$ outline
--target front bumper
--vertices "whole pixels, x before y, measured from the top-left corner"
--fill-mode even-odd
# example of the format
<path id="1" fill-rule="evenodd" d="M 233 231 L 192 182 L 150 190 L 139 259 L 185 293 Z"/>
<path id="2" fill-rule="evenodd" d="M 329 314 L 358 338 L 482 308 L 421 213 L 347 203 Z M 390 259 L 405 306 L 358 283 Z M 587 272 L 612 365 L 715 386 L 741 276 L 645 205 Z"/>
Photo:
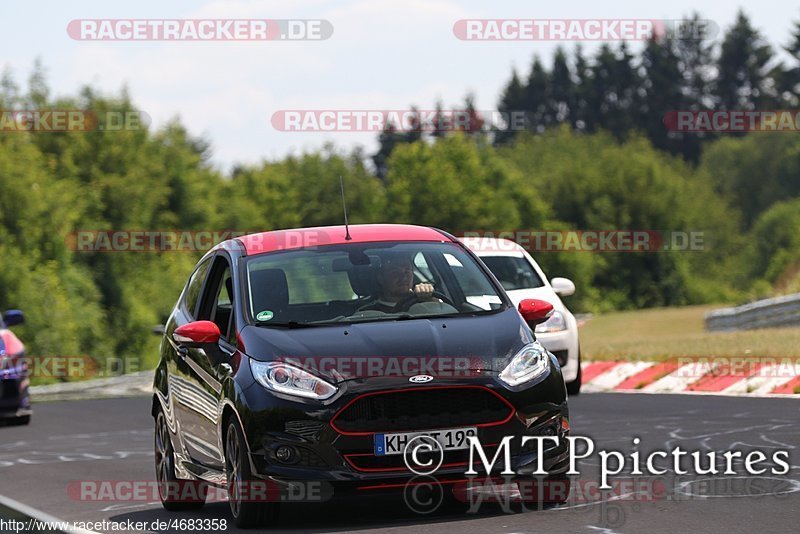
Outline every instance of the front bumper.
<path id="1" fill-rule="evenodd" d="M 577 378 L 579 359 L 579 345 L 577 328 L 568 327 L 567 329 L 555 332 L 536 333 L 536 338 L 547 350 L 555 355 L 560 364 L 565 382 L 569 382 L 573 381 Z"/>
<path id="2" fill-rule="evenodd" d="M 322 406 L 318 402 L 276 397 L 256 383 L 243 390 L 237 402 L 244 432 L 249 444 L 252 470 L 257 477 L 278 482 L 297 481 L 325 481 L 340 488 L 363 489 L 379 489 L 405 483 L 416 476 L 406 466 L 401 455 L 380 457 L 374 455 L 374 434 L 380 432 L 407 432 L 478 426 L 478 438 L 490 461 L 504 437 L 510 436 L 511 469 L 519 476 L 528 476 L 537 468 L 538 460 L 534 443 L 529 443 L 523 448 L 520 442 L 523 436 L 557 435 L 562 438 L 567 436 L 569 416 L 563 379 L 556 361 L 552 358 L 550 373 L 535 385 L 514 392 L 503 386 L 493 373 L 485 372 L 462 378 L 437 378 L 434 385 L 425 385 L 430 390 L 453 390 L 463 394 L 473 391 L 496 396 L 508 407 L 507 412 L 475 425 L 465 421 L 463 414 L 453 415 L 455 423 L 447 424 L 446 419 L 436 419 L 437 425 L 398 429 L 372 428 L 355 432 L 344 429 L 337 418 L 351 403 L 366 396 L 420 391 L 421 386 L 409 383 L 407 377 L 355 379 L 343 383 L 339 394 Z M 433 475 L 440 480 L 462 480 L 469 467 L 469 450 L 445 451 L 442 465 Z M 557 475 L 567 471 L 569 453 L 566 440 L 560 439 L 557 447 L 546 441 L 543 465 L 548 474 Z M 281 447 L 290 447 L 294 458 L 289 462 L 279 460 L 275 452 Z M 478 459 L 476 469 L 484 476 L 497 475 L 503 468 L 501 458 L 491 473 L 485 473 Z M 444 412 L 451 407 L 441 406 Z"/>

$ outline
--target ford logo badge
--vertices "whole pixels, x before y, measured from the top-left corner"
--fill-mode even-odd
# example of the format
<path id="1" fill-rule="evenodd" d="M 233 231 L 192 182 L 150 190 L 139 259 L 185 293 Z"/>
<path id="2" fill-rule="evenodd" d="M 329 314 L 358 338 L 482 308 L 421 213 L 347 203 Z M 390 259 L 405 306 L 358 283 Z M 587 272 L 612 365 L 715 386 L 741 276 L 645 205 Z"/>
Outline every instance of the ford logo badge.
<path id="1" fill-rule="evenodd" d="M 428 375 L 416 375 L 409 378 L 409 382 L 410 382 L 418 384 L 425 383 L 432 381 L 435 377 Z"/>

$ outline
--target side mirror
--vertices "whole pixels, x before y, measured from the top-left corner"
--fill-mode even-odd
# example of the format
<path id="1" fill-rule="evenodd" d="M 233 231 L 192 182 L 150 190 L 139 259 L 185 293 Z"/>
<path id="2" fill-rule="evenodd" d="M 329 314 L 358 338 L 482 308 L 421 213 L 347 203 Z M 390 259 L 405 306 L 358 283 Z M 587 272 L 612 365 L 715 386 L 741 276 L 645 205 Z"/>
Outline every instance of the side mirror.
<path id="1" fill-rule="evenodd" d="M 18 325 L 24 323 L 24 315 L 22 311 L 14 309 L 5 311 L 2 315 L 2 319 L 3 323 L 7 326 L 11 326 Z"/>
<path id="2" fill-rule="evenodd" d="M 518 306 L 518 310 L 525 321 L 532 325 L 536 325 L 547 321 L 553 313 L 553 305 L 545 301 L 537 299 L 523 299 Z"/>
<path id="3" fill-rule="evenodd" d="M 209 344 L 216 344 L 220 338 L 220 331 L 217 325 L 211 321 L 203 320 L 201 321 L 196 321 L 185 324 L 175 329 L 172 335 L 174 340 L 178 343 L 187 347 L 196 348 Z"/>
<path id="4" fill-rule="evenodd" d="M 573 282 L 569 279 L 560 277 L 556 277 L 551 280 L 551 285 L 556 294 L 560 296 L 569 296 L 575 294 L 575 286 Z"/>

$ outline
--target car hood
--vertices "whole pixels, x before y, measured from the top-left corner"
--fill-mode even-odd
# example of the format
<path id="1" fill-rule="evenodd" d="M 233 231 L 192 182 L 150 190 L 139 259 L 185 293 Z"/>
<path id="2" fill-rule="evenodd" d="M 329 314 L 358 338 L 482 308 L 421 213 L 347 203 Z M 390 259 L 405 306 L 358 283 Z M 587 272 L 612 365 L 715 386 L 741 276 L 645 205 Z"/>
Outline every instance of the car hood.
<path id="1" fill-rule="evenodd" d="M 488 315 L 375 322 L 289 329 L 268 327 L 246 326 L 240 334 L 247 355 L 261 361 L 285 360 L 336 382 L 362 377 L 382 376 L 412 376 L 422 374 L 434 376 L 469 376 L 475 372 L 498 371 L 526 344 L 533 340 L 530 330 L 514 308 Z"/>

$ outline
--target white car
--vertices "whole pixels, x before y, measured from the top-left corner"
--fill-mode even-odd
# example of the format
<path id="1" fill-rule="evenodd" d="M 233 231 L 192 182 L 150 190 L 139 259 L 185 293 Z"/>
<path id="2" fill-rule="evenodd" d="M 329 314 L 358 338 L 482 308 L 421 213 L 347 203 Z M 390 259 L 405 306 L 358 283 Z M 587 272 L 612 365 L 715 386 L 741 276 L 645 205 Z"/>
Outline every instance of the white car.
<path id="1" fill-rule="evenodd" d="M 580 350 L 577 321 L 561 300 L 559 296 L 569 296 L 575 292 L 575 285 L 571 280 L 564 278 L 554 278 L 549 282 L 537 263 L 523 247 L 511 241 L 503 239 L 476 237 L 467 237 L 460 239 L 467 247 L 480 257 L 504 288 L 514 304 L 518 305 L 521 300 L 532 298 L 544 300 L 551 303 L 554 308 L 553 314 L 546 322 L 535 326 L 536 337 L 547 349 L 555 355 L 561 366 L 568 393 L 574 395 L 579 393 L 581 385 L 580 358 Z"/>

